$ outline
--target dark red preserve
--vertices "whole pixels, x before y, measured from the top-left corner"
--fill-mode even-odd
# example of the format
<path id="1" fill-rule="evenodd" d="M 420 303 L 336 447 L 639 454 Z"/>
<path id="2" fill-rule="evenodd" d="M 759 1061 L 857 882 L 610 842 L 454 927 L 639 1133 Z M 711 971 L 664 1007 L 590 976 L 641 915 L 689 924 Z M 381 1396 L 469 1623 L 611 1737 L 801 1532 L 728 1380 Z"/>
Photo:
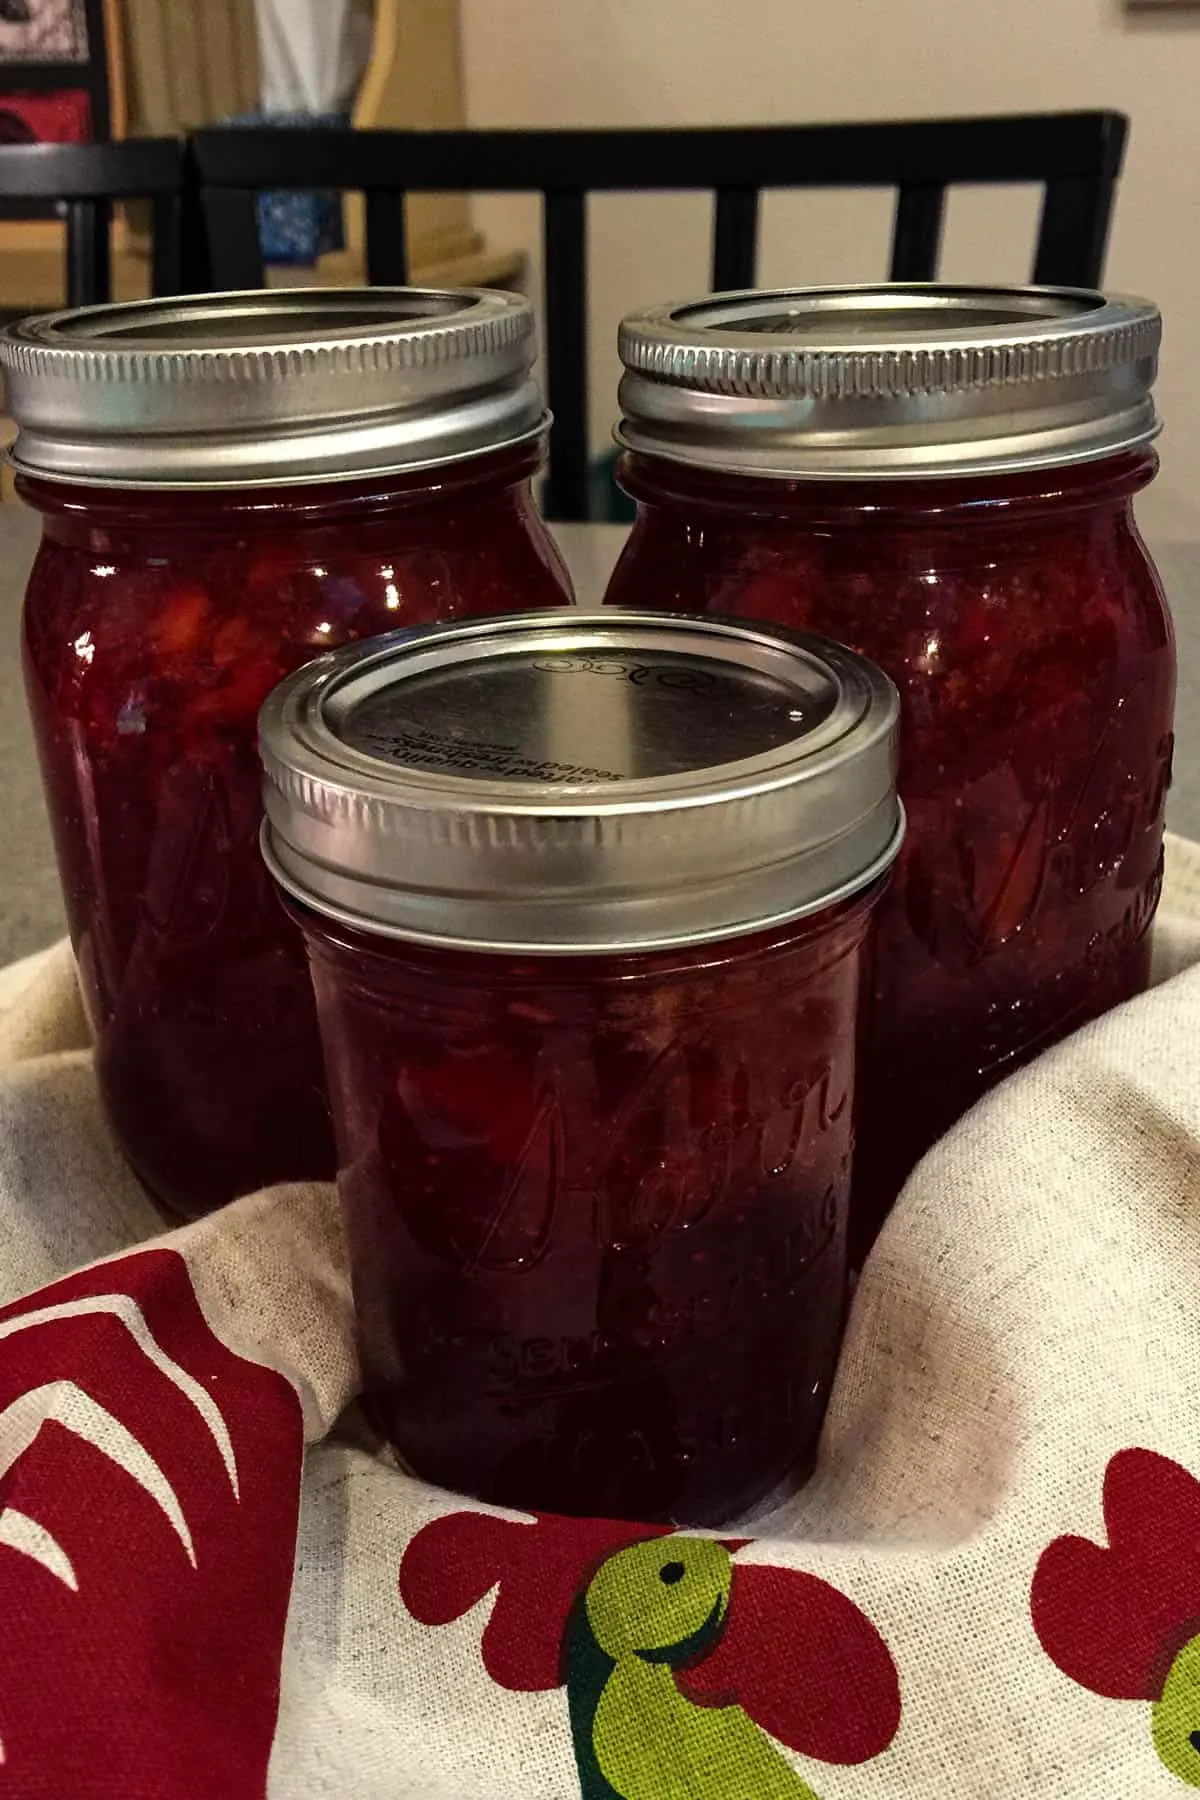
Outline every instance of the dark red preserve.
<path id="1" fill-rule="evenodd" d="M 1131 498 L 1154 474 L 1152 385 L 1160 319 L 1147 304 L 1067 292 L 891 288 L 733 296 L 635 316 L 625 323 L 621 480 L 638 501 L 638 520 L 607 592 L 610 603 L 734 614 L 829 634 L 882 664 L 900 688 L 902 707 L 900 789 L 910 822 L 905 848 L 880 911 L 852 1237 L 860 1261 L 909 1170 L 928 1146 L 996 1081 L 1071 1030 L 1144 987 L 1161 870 L 1164 799 L 1170 775 L 1175 668 L 1172 629 L 1161 586 L 1132 517 Z"/>
<path id="2" fill-rule="evenodd" d="M 192 1216 L 268 1182 L 333 1174 L 334 1154 L 314 1009 L 300 936 L 279 905 L 257 852 L 261 806 L 255 723 L 263 698 L 285 674 L 323 650 L 409 623 L 563 603 L 568 580 L 530 501 L 530 480 L 538 465 L 544 415 L 529 373 L 532 331 L 527 304 L 504 295 L 344 291 L 227 296 L 95 309 L 30 322 L 7 333 L 1 354 L 18 425 L 19 489 L 46 519 L 24 611 L 26 678 L 72 935 L 96 1036 L 98 1077 L 111 1123 L 136 1173 L 167 1208 Z"/>
<path id="3" fill-rule="evenodd" d="M 409 635 L 332 657 L 287 681 L 263 710 L 269 860 L 307 937 L 329 1072 L 368 1407 L 409 1468 L 426 1480 L 513 1507 L 712 1523 L 735 1517 L 810 1468 L 833 1371 L 845 1305 L 847 1203 L 854 1136 L 856 1039 L 866 925 L 901 832 L 893 782 L 895 693 L 875 669 L 832 646 L 709 622 L 581 613 L 552 628 L 534 617 Z"/>

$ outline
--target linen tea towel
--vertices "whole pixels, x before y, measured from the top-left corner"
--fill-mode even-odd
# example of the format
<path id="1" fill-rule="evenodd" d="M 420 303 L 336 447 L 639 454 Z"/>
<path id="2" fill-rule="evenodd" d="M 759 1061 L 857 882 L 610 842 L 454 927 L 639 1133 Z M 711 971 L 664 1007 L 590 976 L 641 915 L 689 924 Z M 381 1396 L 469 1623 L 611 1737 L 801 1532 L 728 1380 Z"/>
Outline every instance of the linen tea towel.
<path id="1" fill-rule="evenodd" d="M 914 1175 L 860 1282 L 814 1480 L 773 1514 L 712 1533 L 503 1514 L 413 1482 L 376 1450 L 344 1408 L 356 1389 L 347 1280 L 333 1194 L 322 1188 L 275 1189 L 167 1236 L 106 1137 L 64 954 L 7 978 L 9 1008 L 0 1019 L 0 1212 L 6 1245 L 0 1328 L 0 1796 L 422 1800 L 913 1800 L 1181 1795 L 1200 1774 L 1200 1240 L 1200 857 L 1173 843 L 1156 961 L 1165 983 L 1048 1054 L 972 1112 Z"/>

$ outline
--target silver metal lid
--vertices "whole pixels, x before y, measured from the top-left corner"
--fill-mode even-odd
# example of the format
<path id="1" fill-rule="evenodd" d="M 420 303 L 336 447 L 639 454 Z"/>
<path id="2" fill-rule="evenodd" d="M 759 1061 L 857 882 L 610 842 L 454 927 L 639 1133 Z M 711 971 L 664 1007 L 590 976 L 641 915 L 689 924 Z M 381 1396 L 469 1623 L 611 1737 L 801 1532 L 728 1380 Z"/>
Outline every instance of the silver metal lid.
<path id="1" fill-rule="evenodd" d="M 9 411 L 19 426 L 12 459 L 20 470 L 62 481 L 125 487 L 226 488 L 371 476 L 429 467 L 537 437 L 548 423 L 540 391 L 530 372 L 535 348 L 531 303 L 515 294 L 470 289 L 341 288 L 249 291 L 84 308 L 24 320 L 0 333 L 0 351 Z"/>
<path id="2" fill-rule="evenodd" d="M 827 641 L 733 622 L 608 609 L 529 615 L 398 632 L 311 662 L 275 689 L 260 714 L 260 742 L 266 773 L 264 855 L 283 888 L 325 915 L 387 935 L 442 945 L 548 953 L 638 950 L 718 939 L 802 917 L 862 888 L 886 870 L 899 848 L 903 817 L 894 791 L 897 692 L 875 665 Z"/>
<path id="3" fill-rule="evenodd" d="M 630 450 L 717 470 L 783 478 L 868 479 L 1013 472 L 1091 460 L 1147 443 L 1159 430 L 1151 394 L 1161 335 L 1161 314 L 1148 301 L 1059 288 L 986 288 L 895 284 L 730 293 L 631 314 L 620 327 L 622 421 L 615 435 Z"/>

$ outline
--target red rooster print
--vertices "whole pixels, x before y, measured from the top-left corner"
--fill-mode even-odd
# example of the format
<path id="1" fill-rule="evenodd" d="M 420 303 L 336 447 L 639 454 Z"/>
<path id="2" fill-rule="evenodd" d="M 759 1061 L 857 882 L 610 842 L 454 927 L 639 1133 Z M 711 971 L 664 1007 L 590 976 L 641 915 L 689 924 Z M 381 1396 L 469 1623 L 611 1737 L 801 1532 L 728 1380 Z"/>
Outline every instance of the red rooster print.
<path id="1" fill-rule="evenodd" d="M 528 1523 L 464 1511 L 436 1519 L 417 1532 L 401 1560 L 400 1595 L 411 1616 L 429 1626 L 460 1618 L 495 1588 L 497 1597 L 480 1642 L 483 1665 L 499 1686 L 524 1692 L 565 1686 L 582 1800 L 745 1800 L 815 1800 L 814 1792 L 780 1748 L 835 1765 L 863 1762 L 886 1750 L 900 1723 L 898 1674 L 884 1640 L 863 1613 L 834 1587 L 802 1571 L 735 1561 L 746 1540 L 718 1541 L 660 1527 L 543 1515 Z"/>
<path id="2" fill-rule="evenodd" d="M 1031 1587 L 1031 1608 L 1033 1627 L 1045 1652 L 1066 1675 L 1090 1691 L 1112 1699 L 1150 1702 L 1153 1745 L 1165 1768 L 1187 1785 L 1200 1788 L 1200 1482 L 1175 1461 L 1147 1449 L 1132 1448 L 1116 1453 L 1107 1466 L 1103 1486 L 1103 1512 L 1108 1544 L 1100 1545 L 1078 1536 L 1059 1537 L 1041 1554 Z"/>
<path id="3" fill-rule="evenodd" d="M 303 1442 L 300 1399 L 283 1375 L 235 1355 L 213 1334 L 196 1300 L 186 1263 L 176 1251 L 154 1247 L 68 1277 L 0 1311 L 0 1774 L 0 1800 L 262 1800 L 276 1721 L 284 1628 L 292 1575 Z"/>

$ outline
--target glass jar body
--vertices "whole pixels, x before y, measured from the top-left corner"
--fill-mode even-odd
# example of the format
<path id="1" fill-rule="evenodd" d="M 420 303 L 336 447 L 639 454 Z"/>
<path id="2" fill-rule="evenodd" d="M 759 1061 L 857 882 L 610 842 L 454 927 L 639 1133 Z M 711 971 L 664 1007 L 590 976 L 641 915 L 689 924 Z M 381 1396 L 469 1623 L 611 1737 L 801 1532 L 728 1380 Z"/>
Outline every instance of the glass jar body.
<path id="1" fill-rule="evenodd" d="M 376 1423 L 419 1477 L 499 1504 L 583 1514 L 716 1522 L 736 1515 L 810 1465 L 836 1359 L 845 1303 L 845 1250 L 862 948 L 871 894 L 769 935 L 651 955 L 528 958 L 427 949 L 368 936 L 301 912 L 313 968 L 340 1153 L 339 1182 L 348 1225 L 366 1390 Z"/>
<path id="2" fill-rule="evenodd" d="M 1172 628 L 1161 586 L 1132 518 L 1131 495 L 1154 474 L 1154 456 L 1143 451 L 1070 471 L 942 482 L 819 483 L 717 475 L 627 454 L 621 478 L 638 502 L 638 520 L 606 594 L 610 603 L 740 615 L 825 633 L 878 661 L 901 689 L 901 786 L 909 835 L 879 913 L 852 1230 L 852 1260 L 860 1262 L 911 1167 L 938 1136 L 995 1082 L 1055 1040 L 1146 985 L 1150 926 L 1161 882 L 1163 807 L 1170 774 L 1175 668 Z"/>
<path id="3" fill-rule="evenodd" d="M 409 623 L 567 602 L 570 583 L 529 499 L 537 450 L 523 449 L 373 483 L 242 492 L 88 490 L 22 478 L 22 495 L 44 514 L 44 537 L 28 583 L 23 631 L 26 682 L 72 937 L 97 1045 L 97 1069 L 106 1109 L 124 1153 L 143 1182 L 169 1210 L 190 1217 L 271 1181 L 331 1176 L 335 1161 L 313 1003 L 301 941 L 276 900 L 258 855 L 261 773 L 256 746 L 257 708 L 280 677 L 327 648 Z"/>

